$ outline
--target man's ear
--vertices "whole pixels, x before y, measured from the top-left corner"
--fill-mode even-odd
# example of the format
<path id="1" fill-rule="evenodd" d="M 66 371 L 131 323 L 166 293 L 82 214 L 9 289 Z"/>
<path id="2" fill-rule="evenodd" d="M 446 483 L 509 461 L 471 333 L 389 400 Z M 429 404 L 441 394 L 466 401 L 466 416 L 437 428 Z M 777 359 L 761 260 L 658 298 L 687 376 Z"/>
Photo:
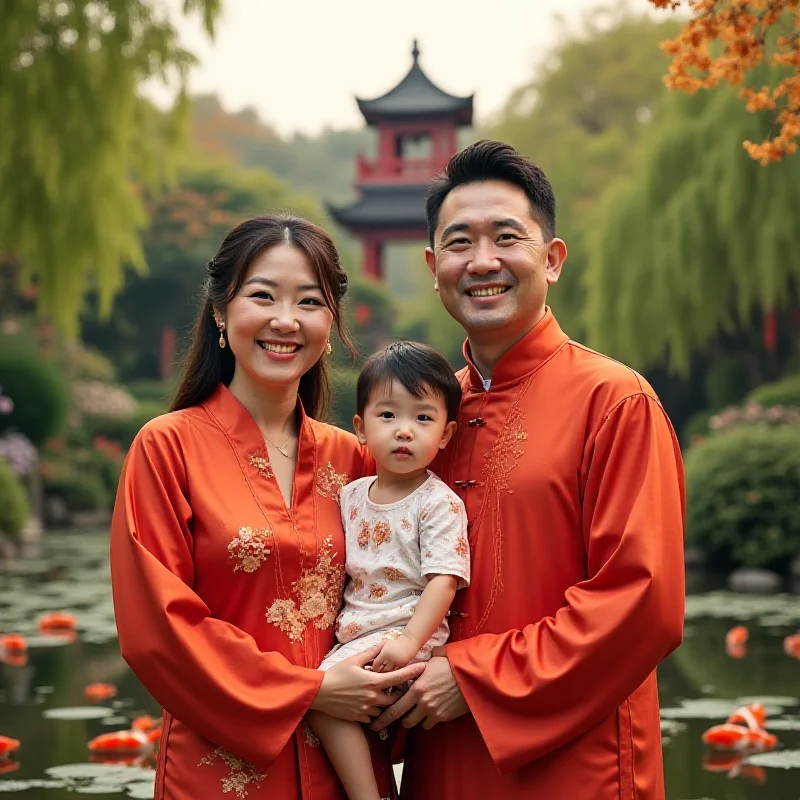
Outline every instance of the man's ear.
<path id="1" fill-rule="evenodd" d="M 567 257 L 567 247 L 565 242 L 555 237 L 549 244 L 547 256 L 546 273 L 546 279 L 548 284 L 553 285 L 559 280 L 563 265 Z"/>
<path id="2" fill-rule="evenodd" d="M 425 249 L 425 257 L 426 263 L 434 279 L 434 288 L 438 293 L 438 281 L 436 277 L 436 262 L 435 255 L 432 248 L 429 247 Z"/>
<path id="3" fill-rule="evenodd" d="M 457 421 L 449 421 L 445 427 L 439 446 L 440 449 L 444 449 L 447 445 L 455 432 L 457 428 Z"/>
<path id="4" fill-rule="evenodd" d="M 362 418 L 357 414 L 353 417 L 353 426 L 357 436 L 358 440 L 362 445 L 366 444 L 366 440 L 364 428 L 364 423 Z"/>

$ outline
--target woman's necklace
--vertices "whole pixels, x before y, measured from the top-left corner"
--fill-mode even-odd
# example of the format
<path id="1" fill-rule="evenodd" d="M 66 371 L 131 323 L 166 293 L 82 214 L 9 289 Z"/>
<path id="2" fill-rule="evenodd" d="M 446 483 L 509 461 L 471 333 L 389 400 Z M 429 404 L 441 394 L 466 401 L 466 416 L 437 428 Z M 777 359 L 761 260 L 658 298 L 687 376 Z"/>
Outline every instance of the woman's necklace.
<path id="1" fill-rule="evenodd" d="M 286 441 L 283 446 L 280 446 L 270 440 L 262 431 L 262 435 L 266 442 L 271 445 L 282 455 L 286 458 L 291 460 L 292 455 L 286 451 L 285 447 L 286 448 L 289 443 L 294 437 L 290 435 L 290 436 Z"/>

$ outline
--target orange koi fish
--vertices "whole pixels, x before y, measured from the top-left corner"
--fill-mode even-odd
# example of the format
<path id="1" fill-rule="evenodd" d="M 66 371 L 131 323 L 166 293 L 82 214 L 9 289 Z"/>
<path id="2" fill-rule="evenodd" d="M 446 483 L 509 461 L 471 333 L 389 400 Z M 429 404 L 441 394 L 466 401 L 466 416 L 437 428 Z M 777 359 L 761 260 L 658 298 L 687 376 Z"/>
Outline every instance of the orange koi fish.
<path id="1" fill-rule="evenodd" d="M 100 701 L 114 697 L 117 693 L 117 688 L 111 684 L 105 683 L 94 683 L 84 687 L 84 696 L 93 700 L 100 700 Z"/>
<path id="2" fill-rule="evenodd" d="M 28 648 L 26 638 L 18 634 L 12 633 L 3 636 L 0 640 L 0 649 L 4 650 L 6 654 L 17 654 L 26 652 Z"/>
<path id="3" fill-rule="evenodd" d="M 727 722 L 734 724 L 744 724 L 751 730 L 757 731 L 764 729 L 766 717 L 766 710 L 762 703 L 755 703 L 738 708 L 728 717 Z"/>
<path id="4" fill-rule="evenodd" d="M 38 627 L 40 632 L 51 632 L 74 631 L 76 627 L 76 618 L 71 614 L 64 612 L 51 612 L 42 616 L 38 622 Z"/>
<path id="5" fill-rule="evenodd" d="M 20 767 L 20 763 L 12 760 L 0 757 L 0 774 L 6 774 L 18 770 Z"/>
<path id="6" fill-rule="evenodd" d="M 89 750 L 95 753 L 135 754 L 147 749 L 152 746 L 149 736 L 141 730 L 123 730 L 100 735 L 91 740 L 88 745 Z"/>
<path id="7" fill-rule="evenodd" d="M 133 730 L 139 730 L 145 732 L 153 730 L 157 724 L 153 717 L 147 715 L 143 715 L 134 719 L 131 726 Z"/>
<path id="8" fill-rule="evenodd" d="M 793 658 L 800 660 L 800 632 L 786 637 L 784 638 L 784 650 L 786 654 Z"/>
<path id="9" fill-rule="evenodd" d="M 747 754 L 715 752 L 707 755 L 703 763 L 703 769 L 709 772 L 722 773 L 727 773 L 729 778 L 747 778 L 761 784 L 766 783 L 767 776 L 765 768 L 758 766 L 742 763 Z"/>
<path id="10" fill-rule="evenodd" d="M 748 630 L 745 626 L 737 626 L 728 631 L 725 637 L 725 647 L 727 655 L 732 658 L 739 659 L 743 658 L 747 653 L 746 643 L 749 635 Z"/>
<path id="11" fill-rule="evenodd" d="M 13 752 L 19 749 L 20 745 L 20 741 L 15 739 L 0 735 L 0 759 L 6 758 Z"/>
<path id="12" fill-rule="evenodd" d="M 703 742 L 714 749 L 730 751 L 736 751 L 765 752 L 773 749 L 777 743 L 777 738 L 763 729 L 753 730 L 742 725 L 726 723 L 721 725 L 713 726 L 703 733 L 702 738 Z"/>
<path id="13" fill-rule="evenodd" d="M 13 653 L 5 652 L 0 655 L 0 661 L 12 667 L 23 667 L 27 665 L 28 661 L 28 657 L 27 653 Z"/>

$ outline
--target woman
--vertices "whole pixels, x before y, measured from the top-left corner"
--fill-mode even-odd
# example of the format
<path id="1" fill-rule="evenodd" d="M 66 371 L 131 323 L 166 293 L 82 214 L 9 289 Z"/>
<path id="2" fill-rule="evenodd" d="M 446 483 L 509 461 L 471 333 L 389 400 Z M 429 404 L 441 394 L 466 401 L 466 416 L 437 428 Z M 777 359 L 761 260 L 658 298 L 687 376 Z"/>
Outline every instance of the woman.
<path id="1" fill-rule="evenodd" d="M 374 653 L 349 660 L 325 673 L 315 669 L 334 643 L 332 628 L 342 596 L 344 544 L 338 501 L 340 486 L 372 470 L 353 435 L 317 421 L 325 413 L 329 396 L 325 358 L 333 324 L 342 342 L 351 347 L 341 320 L 341 300 L 348 284 L 332 241 L 320 227 L 293 217 L 262 217 L 245 222 L 229 234 L 208 266 L 205 300 L 197 320 L 187 366 L 171 412 L 148 423 L 134 441 L 122 473 L 112 525 L 111 546 L 112 584 L 121 651 L 137 677 L 164 709 L 156 779 L 155 800 L 203 800 L 221 798 L 286 800 L 343 798 L 342 788 L 302 717 L 310 709 L 365 722 L 391 701 L 384 690 L 419 675 L 418 665 L 384 676 L 362 669 Z M 391 782 L 388 760 L 378 758 L 387 796 Z"/>

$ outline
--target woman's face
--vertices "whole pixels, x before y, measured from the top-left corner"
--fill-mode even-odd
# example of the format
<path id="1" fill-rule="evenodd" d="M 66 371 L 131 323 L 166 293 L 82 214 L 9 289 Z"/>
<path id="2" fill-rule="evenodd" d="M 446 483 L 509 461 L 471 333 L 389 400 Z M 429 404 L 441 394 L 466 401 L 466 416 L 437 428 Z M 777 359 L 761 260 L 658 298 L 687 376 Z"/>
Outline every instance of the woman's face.
<path id="1" fill-rule="evenodd" d="M 239 292 L 228 304 L 222 316 L 227 339 L 236 361 L 236 378 L 245 377 L 255 383 L 277 387 L 295 385 L 325 352 L 334 316 L 325 303 L 322 289 L 308 259 L 300 249 L 288 244 L 280 244 L 265 249 L 252 261 Z"/>

